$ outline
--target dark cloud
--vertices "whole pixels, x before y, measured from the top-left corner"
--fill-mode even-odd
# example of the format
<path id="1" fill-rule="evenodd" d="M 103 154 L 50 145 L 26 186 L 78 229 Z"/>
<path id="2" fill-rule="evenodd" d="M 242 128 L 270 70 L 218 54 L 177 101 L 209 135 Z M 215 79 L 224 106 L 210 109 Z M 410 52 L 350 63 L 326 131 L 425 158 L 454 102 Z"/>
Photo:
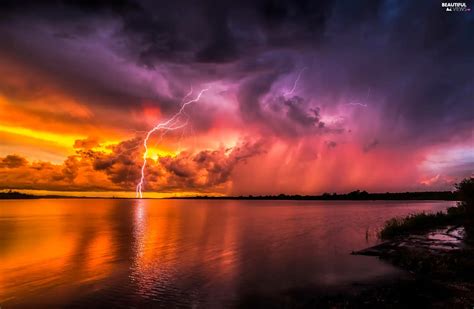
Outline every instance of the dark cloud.
<path id="1" fill-rule="evenodd" d="M 379 145 L 379 141 L 376 139 L 374 139 L 372 140 L 363 146 L 363 150 L 364 152 L 368 152 L 374 149 Z"/>
<path id="2" fill-rule="evenodd" d="M 7 156 L 1 159 L 0 162 L 0 168 L 7 168 L 11 169 L 12 168 L 16 168 L 21 167 L 27 164 L 27 160 L 20 156 L 16 155 L 7 155 Z"/>
<path id="3" fill-rule="evenodd" d="M 327 140 L 329 141 L 325 141 L 326 146 L 329 148 L 335 148 L 337 145 L 338 144 L 334 141 Z"/>
<path id="4" fill-rule="evenodd" d="M 277 76 L 276 74 L 266 74 L 261 76 L 257 76 L 246 81 L 241 85 L 238 94 L 238 98 L 240 111 L 245 120 L 250 121 L 262 121 L 264 116 L 261 105 L 261 101 L 264 95 L 268 93 L 274 81 L 276 80 Z"/>
<path id="5" fill-rule="evenodd" d="M 282 138 L 292 138 L 318 134 L 339 134 L 345 131 L 341 124 L 332 124 L 329 126 L 321 119 L 320 108 L 316 106 L 311 106 L 304 98 L 297 96 L 287 97 L 279 95 L 275 97 L 266 98 L 258 96 L 258 92 L 247 92 L 245 99 L 240 101 L 241 103 L 248 102 L 252 102 L 251 108 L 241 110 L 243 117 L 259 117 L 258 126 L 265 134 L 271 133 Z"/>
<path id="6" fill-rule="evenodd" d="M 301 98 L 296 96 L 292 98 L 287 100 L 283 99 L 283 103 L 287 108 L 286 114 L 289 119 L 298 124 L 304 127 L 315 127 L 324 128 L 324 123 L 320 121 L 320 112 L 319 108 L 310 108 L 308 111 L 304 109 L 307 107 L 303 104 L 304 100 Z"/>
<path id="7" fill-rule="evenodd" d="M 471 14 L 447 14 L 436 1 L 312 1 L 308 0 L 288 1 L 278 0 L 236 1 L 123 1 L 2 1 L 0 31 L 3 39 L 0 43 L 1 56 L 17 61 L 52 76 L 52 81 L 91 106 L 115 107 L 128 112 L 138 109 L 143 99 L 152 102 L 167 114 L 171 113 L 191 83 L 223 80 L 236 85 L 239 110 L 244 121 L 269 123 L 263 102 L 285 75 L 302 66 L 309 66 L 300 87 L 305 107 L 290 102 L 287 106 L 287 119 L 311 129 L 318 118 L 317 126 L 325 126 L 307 101 L 315 100 L 321 109 L 357 97 L 367 100 L 367 111 L 376 110 L 383 122 L 384 142 L 409 140 L 414 144 L 443 142 L 458 134 L 469 135 L 474 115 L 472 104 L 474 78 L 471 71 L 474 66 L 474 21 Z M 129 67 L 121 69 L 124 63 L 162 75 L 159 81 L 137 78 L 140 74 L 128 71 Z M 0 89 L 11 96 L 22 91 L 12 89 Z M 284 123 L 284 130 L 302 135 L 305 130 L 287 130 Z M 218 117 L 206 114 L 206 121 L 192 120 L 199 123 L 210 122 L 208 118 Z M 270 120 L 272 131 L 277 132 L 275 121 Z M 364 96 L 370 88 L 370 96 Z M 28 90 L 42 87 L 37 85 Z"/>

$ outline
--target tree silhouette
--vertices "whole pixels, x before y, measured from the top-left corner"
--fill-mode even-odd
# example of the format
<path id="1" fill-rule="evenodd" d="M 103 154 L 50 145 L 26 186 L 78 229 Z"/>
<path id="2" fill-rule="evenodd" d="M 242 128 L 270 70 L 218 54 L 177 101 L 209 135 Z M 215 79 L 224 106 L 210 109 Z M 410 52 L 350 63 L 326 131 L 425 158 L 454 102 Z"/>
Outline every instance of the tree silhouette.
<path id="1" fill-rule="evenodd" d="M 456 194 L 459 200 L 458 207 L 464 212 L 466 216 L 465 224 L 464 225 L 468 238 L 474 239 L 474 178 L 470 177 L 463 180 L 455 185 L 456 189 L 457 189 Z"/>

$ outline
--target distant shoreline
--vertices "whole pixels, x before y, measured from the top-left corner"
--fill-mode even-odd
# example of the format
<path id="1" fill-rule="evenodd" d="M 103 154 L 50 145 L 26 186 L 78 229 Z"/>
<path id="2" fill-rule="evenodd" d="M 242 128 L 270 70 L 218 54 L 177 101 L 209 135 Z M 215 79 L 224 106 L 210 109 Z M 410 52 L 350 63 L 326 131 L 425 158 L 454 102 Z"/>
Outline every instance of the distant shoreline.
<path id="1" fill-rule="evenodd" d="M 145 198 L 143 199 L 165 199 L 208 200 L 309 200 L 332 201 L 344 201 L 381 200 L 414 201 L 429 200 L 452 201 L 456 201 L 457 197 L 455 193 L 450 191 L 407 192 L 391 193 L 369 193 L 365 191 L 361 191 L 357 190 L 346 194 L 327 193 L 320 195 L 287 195 L 283 194 L 277 195 L 253 196 L 254 195 L 242 196 L 201 196 L 179 197 Z M 17 199 L 44 199 L 48 198 L 53 199 L 62 198 L 69 199 L 73 198 L 96 199 L 136 199 L 129 197 L 102 197 L 80 196 L 52 195 L 36 195 L 23 193 L 14 191 L 8 192 L 0 192 L 0 200 Z"/>

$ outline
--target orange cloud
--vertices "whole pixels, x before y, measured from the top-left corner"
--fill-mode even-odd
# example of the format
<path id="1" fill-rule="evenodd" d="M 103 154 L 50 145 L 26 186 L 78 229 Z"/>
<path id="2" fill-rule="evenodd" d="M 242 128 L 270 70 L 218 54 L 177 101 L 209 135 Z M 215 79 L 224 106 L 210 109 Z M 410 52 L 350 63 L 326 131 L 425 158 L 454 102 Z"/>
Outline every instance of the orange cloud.
<path id="1" fill-rule="evenodd" d="M 99 144 L 93 139 L 76 140 L 76 154 L 68 157 L 62 164 L 55 164 L 39 161 L 28 162 L 25 158 L 17 155 L 10 155 L 0 159 L 0 189 L 21 189 L 79 191 L 134 191 L 136 183 L 139 178 L 141 163 L 141 150 L 138 146 L 143 142 L 139 139 L 128 140 L 110 147 L 111 153 L 93 149 Z M 155 160 L 150 159 L 146 169 L 146 182 L 145 186 L 147 191 L 173 192 L 191 191 L 196 192 L 227 192 L 232 172 L 237 165 L 246 160 L 263 152 L 263 143 L 259 142 L 243 141 L 231 148 L 222 147 L 217 149 L 194 152 L 183 151 L 175 156 L 162 156 Z"/>

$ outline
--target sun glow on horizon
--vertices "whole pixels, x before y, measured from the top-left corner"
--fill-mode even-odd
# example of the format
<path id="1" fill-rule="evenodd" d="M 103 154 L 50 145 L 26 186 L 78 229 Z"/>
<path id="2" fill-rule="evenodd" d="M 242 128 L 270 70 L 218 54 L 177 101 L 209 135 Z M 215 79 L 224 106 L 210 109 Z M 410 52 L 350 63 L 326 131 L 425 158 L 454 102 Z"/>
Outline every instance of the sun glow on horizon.
<path id="1" fill-rule="evenodd" d="M 21 193 L 35 195 L 40 197 L 43 196 L 53 196 L 76 197 L 101 198 L 127 198 L 136 199 L 136 191 L 72 191 L 38 190 L 18 189 L 20 190 L 13 190 Z M 143 198 L 164 198 L 187 197 L 207 196 L 212 197 L 223 197 L 227 195 L 220 193 L 207 192 L 187 191 L 182 192 L 143 192 Z M 0 190 L 0 192 L 7 192 L 10 190 Z"/>

